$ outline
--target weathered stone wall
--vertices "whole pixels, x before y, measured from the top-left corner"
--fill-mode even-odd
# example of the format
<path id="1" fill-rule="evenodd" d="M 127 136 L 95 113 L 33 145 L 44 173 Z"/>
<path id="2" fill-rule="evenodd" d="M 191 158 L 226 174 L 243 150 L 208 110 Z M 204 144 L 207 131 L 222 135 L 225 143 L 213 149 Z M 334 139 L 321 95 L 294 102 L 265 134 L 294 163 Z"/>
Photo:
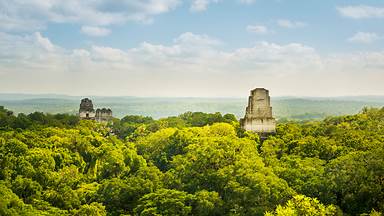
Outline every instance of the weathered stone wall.
<path id="1" fill-rule="evenodd" d="M 264 118 L 266 119 L 260 118 L 244 118 L 246 119 L 242 119 L 241 125 L 242 123 L 242 128 L 248 131 L 251 131 L 263 133 L 275 133 L 276 123 L 275 119 L 271 118 L 270 119 Z"/>
<path id="2" fill-rule="evenodd" d="M 94 110 L 92 100 L 88 99 L 89 98 L 85 98 L 81 100 L 81 102 L 79 110 L 79 115 L 80 119 L 84 119 L 95 120 L 99 122 L 107 122 L 111 120 L 112 120 L 112 111 L 113 110 L 104 108 L 100 109 Z"/>
<path id="3" fill-rule="evenodd" d="M 257 88 L 252 90 L 248 100 L 248 105 L 246 109 L 246 113 L 244 118 L 240 120 L 241 127 L 248 131 L 252 131 L 260 133 L 274 133 L 276 126 L 276 122 L 272 115 L 272 108 L 270 105 L 270 100 L 269 91 L 263 88 Z"/>
<path id="4" fill-rule="evenodd" d="M 82 119 L 94 119 L 96 115 L 97 114 L 93 111 L 80 111 L 79 113 L 79 117 Z"/>
<path id="5" fill-rule="evenodd" d="M 92 100 L 89 99 L 89 98 L 85 98 L 81 100 L 79 112 L 84 111 L 94 112 L 94 110 Z"/>
<path id="6" fill-rule="evenodd" d="M 92 100 L 88 99 L 89 98 L 85 98 L 81 100 L 79 111 L 79 115 L 80 119 L 87 119 L 94 120 L 95 118 L 95 109 L 94 111 Z"/>
<path id="7" fill-rule="evenodd" d="M 103 108 L 101 109 L 97 109 L 96 112 L 96 118 L 95 116 L 96 121 L 101 122 L 107 122 L 111 120 L 112 120 L 112 110 L 110 109 Z"/>
<path id="8" fill-rule="evenodd" d="M 272 107 L 270 107 L 270 100 L 269 91 L 265 89 L 262 89 L 258 88 L 251 91 L 251 96 L 249 97 L 248 106 L 246 112 L 246 114 L 250 117 L 257 117 L 272 118 Z"/>

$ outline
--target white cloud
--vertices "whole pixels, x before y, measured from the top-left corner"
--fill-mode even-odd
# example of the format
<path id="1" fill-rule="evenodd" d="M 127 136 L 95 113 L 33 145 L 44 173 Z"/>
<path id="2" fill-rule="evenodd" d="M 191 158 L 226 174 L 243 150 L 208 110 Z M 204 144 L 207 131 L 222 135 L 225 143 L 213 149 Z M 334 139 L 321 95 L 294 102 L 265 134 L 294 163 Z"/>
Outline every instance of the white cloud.
<path id="1" fill-rule="evenodd" d="M 220 1 L 218 0 L 192 0 L 192 3 L 190 9 L 192 11 L 198 12 L 207 10 L 208 6 L 209 5 L 213 3 L 216 3 Z"/>
<path id="2" fill-rule="evenodd" d="M 223 0 L 192 0 L 191 7 L 190 5 L 190 10 L 194 12 L 200 12 L 205 11 L 207 10 L 209 5 L 215 3 L 221 2 Z M 244 4 L 248 4 L 248 5 L 253 3 L 257 0 L 237 0 L 241 3 Z"/>
<path id="3" fill-rule="evenodd" d="M 367 32 L 358 32 L 347 40 L 350 42 L 359 43 L 368 44 L 372 43 L 382 38 L 375 33 Z"/>
<path id="4" fill-rule="evenodd" d="M 109 35 L 111 31 L 109 29 L 95 26 L 82 26 L 81 30 L 82 32 L 83 33 L 87 35 L 97 37 L 101 37 Z"/>
<path id="5" fill-rule="evenodd" d="M 39 92 L 62 93 L 78 95 L 126 95 L 149 96 L 242 96 L 246 97 L 249 89 L 259 86 L 268 87 L 274 95 L 309 95 L 316 96 L 362 94 L 376 94 L 384 92 L 382 81 L 384 77 L 384 52 L 368 52 L 326 55 L 321 55 L 313 48 L 299 43 L 279 44 L 264 42 L 257 43 L 253 46 L 224 51 L 219 45 L 221 42 L 206 35 L 199 35 L 187 32 L 174 39 L 172 45 L 154 44 L 146 41 L 134 48 L 125 50 L 95 45 L 85 49 L 76 49 L 72 50 L 61 48 L 39 33 L 23 36 L 19 36 L 12 34 L 0 33 L 0 69 L 2 73 L 0 81 L 0 91 Z"/>
<path id="6" fill-rule="evenodd" d="M 103 26 L 131 21 L 149 22 L 153 16 L 171 11 L 180 4 L 180 0 L 145 0 L 139 1 L 123 0 L 119 1 L 97 0 L 82 1 L 76 0 L 49 0 L 45 1 L 37 0 L 15 0 L 11 1 L 5 0 L 0 0 L 0 29 L 7 31 L 32 31 L 43 28 L 48 23 L 78 23 L 84 25 L 99 26 Z"/>
<path id="7" fill-rule="evenodd" d="M 43 36 L 38 32 L 25 36 L 21 36 L 10 34 L 0 32 L 0 54 L 3 58 L 8 60 L 13 59 L 25 60 L 32 59 L 39 56 L 46 55 L 56 54 L 62 51 L 59 47 L 55 46 L 49 39 Z"/>
<path id="8" fill-rule="evenodd" d="M 96 60 L 101 60 L 113 63 L 114 62 L 118 62 L 125 61 L 127 58 L 127 54 L 123 51 L 119 49 L 109 47 L 99 46 L 92 46 L 90 52 L 92 54 L 92 58 Z"/>
<path id="9" fill-rule="evenodd" d="M 42 36 L 41 33 L 37 32 L 33 34 L 35 42 L 43 48 L 48 51 L 54 51 L 55 47 L 54 46 L 49 39 Z"/>
<path id="10" fill-rule="evenodd" d="M 357 5 L 353 6 L 349 6 L 341 7 L 337 7 L 338 12 L 343 16 L 356 19 L 369 18 L 384 18 L 384 7 L 376 7 L 364 5 Z"/>
<path id="11" fill-rule="evenodd" d="M 281 20 L 277 20 L 277 24 L 281 27 L 288 28 L 298 28 L 305 27 L 307 24 L 303 22 L 297 21 L 293 21 L 285 19 L 279 19 Z"/>
<path id="12" fill-rule="evenodd" d="M 262 25 L 248 25 L 246 28 L 247 31 L 252 33 L 261 34 L 267 34 L 269 31 L 267 27 Z"/>
<path id="13" fill-rule="evenodd" d="M 247 4 L 251 4 L 257 1 L 255 0 L 238 0 L 242 3 Z"/>
<path id="14" fill-rule="evenodd" d="M 210 37 L 206 35 L 200 35 L 194 34 L 190 32 L 188 32 L 181 34 L 181 35 L 173 41 L 176 43 L 178 43 L 186 45 L 199 46 L 212 46 L 219 45 L 221 44 L 220 40 Z"/>

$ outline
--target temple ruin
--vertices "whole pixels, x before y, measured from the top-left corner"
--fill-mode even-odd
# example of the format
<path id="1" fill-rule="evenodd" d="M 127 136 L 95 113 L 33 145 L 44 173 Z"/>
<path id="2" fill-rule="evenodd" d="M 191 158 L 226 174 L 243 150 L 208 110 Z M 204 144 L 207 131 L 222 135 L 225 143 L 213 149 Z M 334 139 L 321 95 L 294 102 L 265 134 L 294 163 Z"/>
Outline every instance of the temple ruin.
<path id="1" fill-rule="evenodd" d="M 93 106 L 92 100 L 89 99 L 89 98 L 85 98 L 81 100 L 79 111 L 79 115 L 80 119 L 90 120 L 94 120 L 98 122 L 107 122 L 111 120 L 112 120 L 112 110 L 108 108 L 103 108 L 95 110 Z"/>
<path id="2" fill-rule="evenodd" d="M 257 88 L 251 91 L 248 102 L 248 105 L 246 109 L 245 117 L 239 120 L 242 128 L 248 131 L 258 132 L 262 137 L 272 133 L 275 133 L 276 129 L 276 121 L 272 115 L 272 108 L 270 105 L 270 100 L 269 91 L 263 88 Z"/>
<path id="3" fill-rule="evenodd" d="M 111 120 L 112 118 L 112 110 L 108 108 L 109 109 L 105 108 L 101 108 L 103 109 L 97 109 L 96 112 L 95 120 L 99 122 L 107 122 Z"/>

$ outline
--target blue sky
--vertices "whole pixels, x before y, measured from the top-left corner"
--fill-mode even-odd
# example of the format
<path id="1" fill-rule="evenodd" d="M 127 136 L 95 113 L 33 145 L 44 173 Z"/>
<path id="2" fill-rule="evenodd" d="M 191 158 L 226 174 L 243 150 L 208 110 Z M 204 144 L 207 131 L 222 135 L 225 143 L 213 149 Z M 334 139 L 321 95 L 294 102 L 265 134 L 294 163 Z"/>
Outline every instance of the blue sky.
<path id="1" fill-rule="evenodd" d="M 384 34 L 383 19 L 352 19 L 342 16 L 337 8 L 352 5 L 367 5 L 380 7 L 384 5 L 382 1 L 358 1 L 354 0 L 342 1 L 327 0 L 323 1 L 313 0 L 277 0 L 273 1 L 259 0 L 251 4 L 245 4 L 235 0 L 229 1 L 224 1 L 212 3 L 203 11 L 191 11 L 188 1 L 183 2 L 173 10 L 153 17 L 151 23 L 139 22 L 133 22 L 111 25 L 107 27 L 111 32 L 107 37 L 90 37 L 81 32 L 81 24 L 73 23 L 49 23 L 48 27 L 42 31 L 52 42 L 64 47 L 73 48 L 86 47 L 90 44 L 96 44 L 124 49 L 132 48 L 145 41 L 161 44 L 172 44 L 172 39 L 185 32 L 192 32 L 198 34 L 206 34 L 220 39 L 226 42 L 225 49 L 233 49 L 239 47 L 248 46 L 259 40 L 269 40 L 279 43 L 287 43 L 298 42 L 315 47 L 324 52 L 337 51 L 347 51 L 364 49 L 369 50 L 379 50 L 384 44 L 384 40 L 378 41 L 374 44 L 351 44 L 346 39 L 358 32 L 374 32 L 378 34 Z M 265 34 L 257 34 L 246 31 L 247 25 L 256 25 L 265 26 L 269 32 Z M 305 26 L 299 27 L 284 28 L 278 24 L 279 20 L 288 20 L 292 22 L 302 22 Z"/>
<path id="2" fill-rule="evenodd" d="M 73 0 L 64 1 L 56 0 L 18 0 L 12 1 L 0 0 L 0 92 L 53 93 L 80 95 L 185 96 L 244 96 L 253 87 L 265 87 L 270 89 L 272 95 L 318 96 L 365 95 L 384 95 L 384 3 L 378 0 L 323 0 L 187 0 L 145 0 L 141 1 Z"/>

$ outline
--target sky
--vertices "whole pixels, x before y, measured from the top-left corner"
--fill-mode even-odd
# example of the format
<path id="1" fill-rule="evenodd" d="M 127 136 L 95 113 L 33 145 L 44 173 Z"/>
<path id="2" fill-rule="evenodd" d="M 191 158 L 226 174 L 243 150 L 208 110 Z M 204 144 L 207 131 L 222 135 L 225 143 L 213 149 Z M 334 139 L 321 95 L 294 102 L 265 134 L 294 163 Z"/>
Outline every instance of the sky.
<path id="1" fill-rule="evenodd" d="M 0 0 L 0 93 L 39 93 L 79 95 L 168 97 L 246 97 L 251 89 L 262 87 L 269 89 L 272 96 L 313 96 L 384 95 L 384 0 L 151 0 Z"/>

